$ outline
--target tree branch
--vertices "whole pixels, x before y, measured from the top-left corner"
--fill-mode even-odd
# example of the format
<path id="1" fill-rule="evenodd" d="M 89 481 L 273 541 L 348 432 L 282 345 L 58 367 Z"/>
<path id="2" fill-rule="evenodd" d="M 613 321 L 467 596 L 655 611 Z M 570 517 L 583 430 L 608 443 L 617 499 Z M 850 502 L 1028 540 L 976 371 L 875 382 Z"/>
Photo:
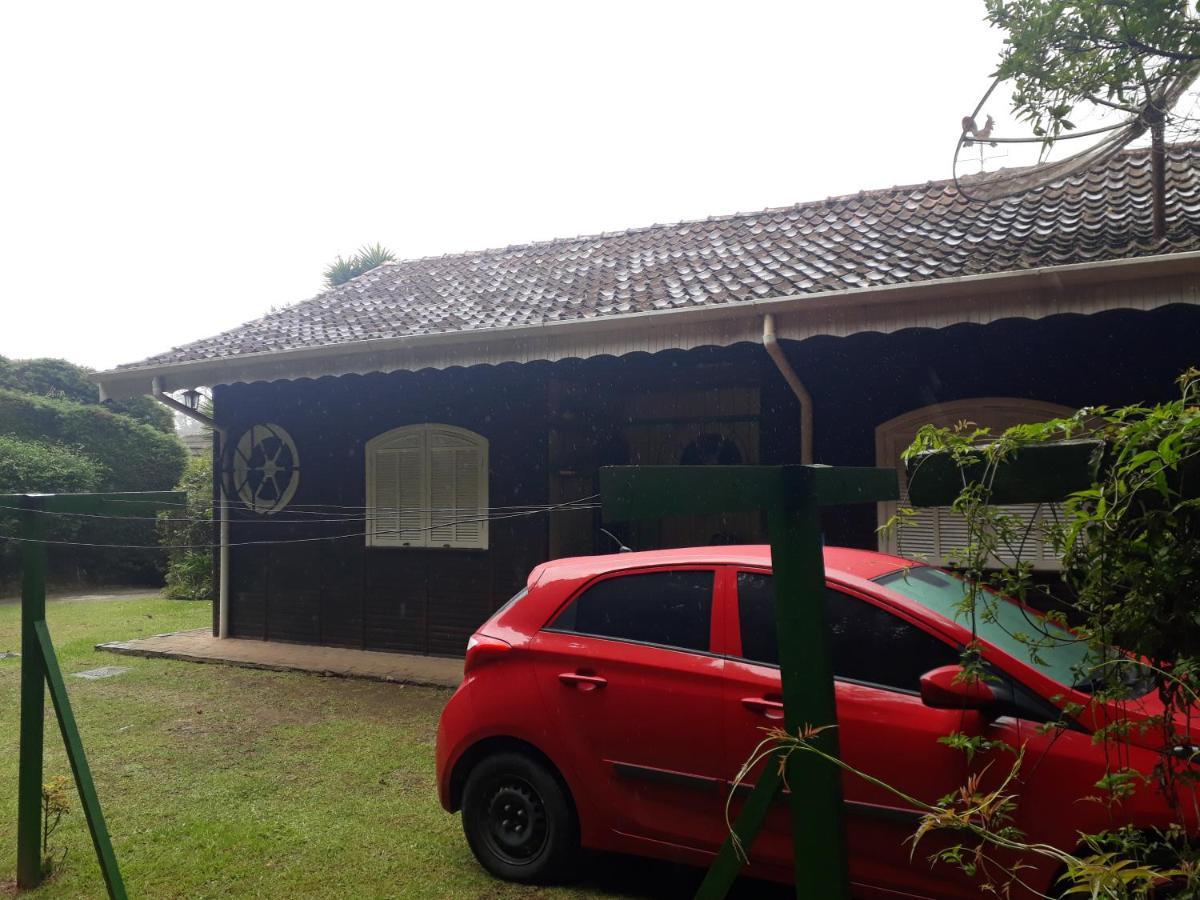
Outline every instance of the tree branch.
<path id="1" fill-rule="evenodd" d="M 1127 36 L 1126 39 L 1130 47 L 1149 55 L 1155 55 L 1176 61 L 1185 62 L 1191 62 L 1200 61 L 1200 53 L 1189 53 L 1164 49 L 1147 44 L 1132 36 Z"/>

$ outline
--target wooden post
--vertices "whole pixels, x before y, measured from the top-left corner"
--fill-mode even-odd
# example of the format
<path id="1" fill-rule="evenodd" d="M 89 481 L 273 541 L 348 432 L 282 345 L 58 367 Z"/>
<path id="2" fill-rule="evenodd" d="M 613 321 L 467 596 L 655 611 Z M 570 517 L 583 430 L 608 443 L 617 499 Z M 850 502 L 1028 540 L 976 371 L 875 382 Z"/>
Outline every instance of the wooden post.
<path id="1" fill-rule="evenodd" d="M 770 535 L 785 728 L 793 735 L 805 727 L 836 726 L 834 683 L 824 619 L 825 579 L 819 517 L 819 506 L 898 499 L 896 470 L 837 468 L 818 466 L 655 467 L 617 467 L 601 469 L 601 502 L 606 519 L 623 520 L 671 515 L 766 510 Z M 786 768 L 792 826 L 797 898 L 849 898 L 840 771 L 813 753 L 791 753 Z M 733 828 L 743 849 L 748 853 L 783 782 L 778 766 L 767 763 Z M 743 866 L 732 836 L 728 837 L 696 895 L 697 900 L 717 900 L 725 896 Z M 812 740 L 830 755 L 838 755 L 837 729 L 829 727 Z"/>
<path id="2" fill-rule="evenodd" d="M 45 621 L 46 513 L 78 513 L 119 516 L 151 515 L 165 506 L 179 506 L 186 496 L 181 492 L 57 495 L 50 494 L 0 495 L 0 505 L 20 508 L 22 555 L 22 638 L 20 734 L 18 773 L 17 834 L 17 888 L 34 889 L 43 879 L 41 852 L 45 690 L 49 686 L 60 730 L 110 899 L 126 900 L 126 893 L 64 682 Z"/>
<path id="3" fill-rule="evenodd" d="M 44 698 L 45 668 L 34 625 L 45 616 L 45 579 L 46 559 L 45 530 L 41 496 L 20 497 L 22 583 L 20 740 L 18 770 L 17 838 L 18 842 L 17 887 L 30 890 L 40 884 L 42 876 L 41 838 Z"/>

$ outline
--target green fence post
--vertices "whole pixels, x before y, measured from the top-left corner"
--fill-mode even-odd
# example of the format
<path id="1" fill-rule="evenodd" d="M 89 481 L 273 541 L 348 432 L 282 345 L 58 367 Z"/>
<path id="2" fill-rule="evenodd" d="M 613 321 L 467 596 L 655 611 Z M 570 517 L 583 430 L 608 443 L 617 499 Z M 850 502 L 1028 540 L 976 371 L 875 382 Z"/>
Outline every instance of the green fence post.
<path id="1" fill-rule="evenodd" d="M 126 894 L 61 673 L 45 621 L 45 578 L 47 565 L 45 513 L 57 513 L 122 516 L 153 515 L 165 506 L 178 506 L 186 500 L 182 492 L 125 492 L 69 495 L 39 494 L 0 495 L 0 504 L 19 508 L 22 567 L 22 648 L 17 820 L 17 888 L 30 890 L 40 884 L 43 876 L 41 850 L 45 691 L 48 683 L 66 749 L 110 898 L 125 900 Z"/>
<path id="2" fill-rule="evenodd" d="M 814 501 L 784 502 L 768 509 L 781 685 L 787 734 L 795 737 L 807 726 L 827 728 L 808 741 L 836 758 L 839 754 L 834 681 L 824 614 L 825 575 L 818 507 Z M 806 898 L 848 898 L 850 894 L 846 860 L 841 773 L 832 763 L 811 753 L 796 750 L 787 757 L 786 778 L 791 816 L 796 896 Z"/>
<path id="3" fill-rule="evenodd" d="M 838 752 L 834 683 L 824 618 L 825 579 L 819 512 L 821 506 L 897 499 L 899 487 L 894 469 L 793 466 L 650 467 L 607 467 L 600 471 L 602 506 L 607 520 L 629 520 L 675 515 L 760 510 L 767 511 L 772 560 L 785 729 L 796 736 L 804 727 L 825 728 L 808 741 L 836 759 Z M 789 753 L 785 764 L 794 846 L 796 897 L 826 900 L 850 896 L 845 850 L 840 769 L 806 750 Z M 782 783 L 778 768 L 768 761 L 733 828 L 742 849 L 748 851 Z M 741 868 L 742 859 L 732 834 L 721 848 L 696 896 L 697 900 L 724 898 Z"/>
<path id="4" fill-rule="evenodd" d="M 17 883 L 19 889 L 32 889 L 42 880 L 41 831 L 45 680 L 45 669 L 35 626 L 45 615 L 45 585 L 46 555 L 44 518 L 40 513 L 43 498 L 35 496 L 21 497 L 20 523 L 22 568 L 22 596 L 20 738 L 18 770 Z"/>

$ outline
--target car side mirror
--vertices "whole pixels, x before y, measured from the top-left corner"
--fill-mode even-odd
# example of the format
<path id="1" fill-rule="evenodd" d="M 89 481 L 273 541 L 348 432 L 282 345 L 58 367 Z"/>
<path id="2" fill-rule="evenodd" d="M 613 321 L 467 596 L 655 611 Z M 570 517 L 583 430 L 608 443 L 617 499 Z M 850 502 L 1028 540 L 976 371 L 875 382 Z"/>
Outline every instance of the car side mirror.
<path id="1" fill-rule="evenodd" d="M 963 668 L 958 665 L 947 665 L 926 673 L 920 677 L 920 695 L 924 705 L 937 709 L 966 709 L 983 710 L 995 704 L 998 699 L 993 688 L 978 676 L 965 676 Z"/>

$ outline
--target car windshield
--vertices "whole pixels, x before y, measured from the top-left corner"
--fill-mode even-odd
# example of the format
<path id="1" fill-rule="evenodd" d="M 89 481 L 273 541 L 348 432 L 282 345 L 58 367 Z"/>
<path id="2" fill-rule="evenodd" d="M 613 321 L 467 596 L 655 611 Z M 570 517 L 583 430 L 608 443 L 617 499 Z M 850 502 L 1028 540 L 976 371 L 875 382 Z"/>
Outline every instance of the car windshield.
<path id="1" fill-rule="evenodd" d="M 1150 689 L 1143 674 L 1133 665 L 1100 665 L 1102 658 L 1112 660 L 1122 658 L 1116 650 L 1100 653 L 1079 637 L 1010 599 L 985 589 L 977 595 L 974 613 L 974 633 L 982 640 L 1037 669 L 1059 683 L 1088 693 L 1101 686 L 1112 686 L 1116 678 L 1136 697 Z M 873 579 L 875 583 L 886 587 L 951 620 L 971 629 L 972 612 L 967 597 L 970 586 L 965 580 L 951 573 L 928 566 L 914 566 Z"/>

